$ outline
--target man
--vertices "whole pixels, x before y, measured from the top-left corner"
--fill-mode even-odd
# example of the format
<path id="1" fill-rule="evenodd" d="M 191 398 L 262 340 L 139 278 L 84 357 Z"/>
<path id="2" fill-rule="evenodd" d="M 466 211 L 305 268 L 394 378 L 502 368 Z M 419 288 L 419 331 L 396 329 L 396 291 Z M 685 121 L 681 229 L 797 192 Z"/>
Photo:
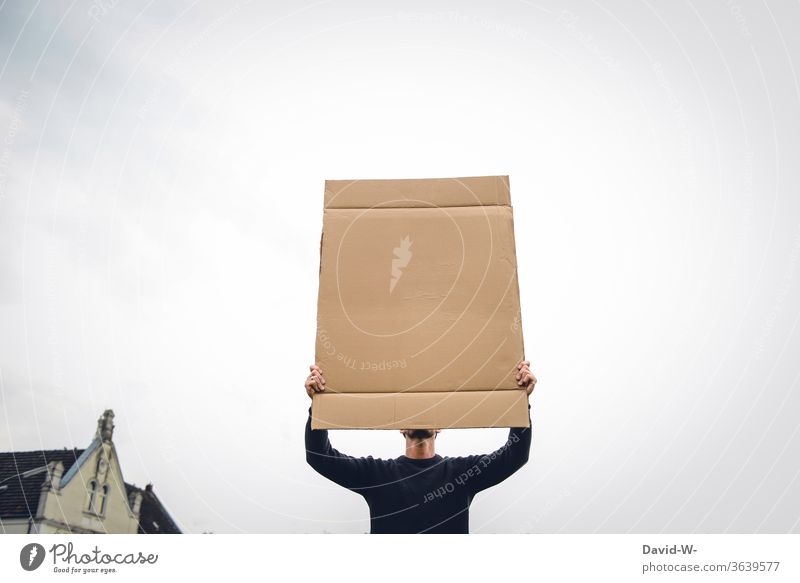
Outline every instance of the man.
<path id="1" fill-rule="evenodd" d="M 331 446 L 327 430 L 311 430 L 311 407 L 305 429 L 306 460 L 317 472 L 338 484 L 362 495 L 370 508 L 371 533 L 469 533 L 469 507 L 476 494 L 503 481 L 527 462 L 531 443 L 531 428 L 511 428 L 507 443 L 491 454 L 460 457 L 443 457 L 435 453 L 435 441 L 439 430 L 418 429 L 401 431 L 405 439 L 405 454 L 395 459 L 375 459 L 371 456 L 358 458 L 342 454 Z M 325 390 L 323 371 L 313 364 L 305 383 L 306 392 L 310 397 Z M 537 381 L 530 369 L 528 360 L 518 364 L 517 382 L 530 395 Z"/>

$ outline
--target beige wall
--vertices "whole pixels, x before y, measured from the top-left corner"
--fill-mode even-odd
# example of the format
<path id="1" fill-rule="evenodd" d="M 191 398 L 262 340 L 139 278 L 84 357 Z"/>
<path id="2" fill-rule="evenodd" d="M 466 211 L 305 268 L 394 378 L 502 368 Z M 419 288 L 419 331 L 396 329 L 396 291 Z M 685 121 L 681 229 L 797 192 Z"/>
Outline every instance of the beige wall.
<path id="1" fill-rule="evenodd" d="M 63 530 L 63 525 L 69 525 L 78 529 L 102 533 L 136 533 L 138 520 L 130 510 L 123 481 L 115 451 L 110 443 L 103 443 L 83 465 L 67 484 L 59 489 L 47 492 L 43 515 L 46 522 L 37 525 L 37 530 L 42 533 Z M 97 515 L 88 511 L 88 483 L 94 478 L 110 487 L 104 515 Z M 109 463 L 104 482 L 97 475 L 98 460 L 102 454 Z"/>

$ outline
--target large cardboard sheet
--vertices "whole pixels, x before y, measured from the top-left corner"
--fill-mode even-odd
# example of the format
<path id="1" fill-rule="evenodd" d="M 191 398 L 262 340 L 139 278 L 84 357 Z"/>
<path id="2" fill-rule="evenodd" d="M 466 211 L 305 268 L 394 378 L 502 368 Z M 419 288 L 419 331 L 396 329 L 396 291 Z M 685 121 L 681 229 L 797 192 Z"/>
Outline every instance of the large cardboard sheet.
<path id="1" fill-rule="evenodd" d="M 326 392 L 313 396 L 312 428 L 387 428 L 523 427 L 528 425 L 527 396 L 514 377 L 524 354 L 512 212 L 508 176 L 448 178 L 383 180 L 331 180 L 326 182 L 320 265 L 316 351 L 316 361 L 326 377 Z"/>

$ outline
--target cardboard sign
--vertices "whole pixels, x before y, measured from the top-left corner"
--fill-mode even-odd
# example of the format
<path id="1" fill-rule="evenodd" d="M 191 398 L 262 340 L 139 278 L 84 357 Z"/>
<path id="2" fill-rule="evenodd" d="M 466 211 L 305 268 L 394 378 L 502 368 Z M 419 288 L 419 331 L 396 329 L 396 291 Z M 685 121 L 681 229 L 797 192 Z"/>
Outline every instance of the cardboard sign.
<path id="1" fill-rule="evenodd" d="M 316 362 L 326 378 L 326 391 L 313 397 L 312 428 L 389 428 L 524 427 L 528 425 L 527 394 L 516 382 L 517 366 L 524 356 L 512 211 L 507 176 L 385 180 L 335 180 L 326 182 L 320 268 L 316 349 Z"/>

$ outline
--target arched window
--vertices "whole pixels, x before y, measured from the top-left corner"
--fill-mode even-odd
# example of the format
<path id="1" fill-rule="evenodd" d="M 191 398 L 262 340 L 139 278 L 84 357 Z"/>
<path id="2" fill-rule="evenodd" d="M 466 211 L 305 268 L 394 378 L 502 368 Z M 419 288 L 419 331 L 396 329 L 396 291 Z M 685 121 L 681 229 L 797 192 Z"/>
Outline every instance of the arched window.
<path id="1" fill-rule="evenodd" d="M 88 493 L 88 512 L 95 512 L 95 506 L 97 494 L 97 483 L 95 480 L 91 480 L 88 485 L 87 491 Z"/>
<path id="2" fill-rule="evenodd" d="M 100 514 L 105 515 L 108 497 L 109 491 L 109 485 L 103 485 L 101 493 Z"/>

